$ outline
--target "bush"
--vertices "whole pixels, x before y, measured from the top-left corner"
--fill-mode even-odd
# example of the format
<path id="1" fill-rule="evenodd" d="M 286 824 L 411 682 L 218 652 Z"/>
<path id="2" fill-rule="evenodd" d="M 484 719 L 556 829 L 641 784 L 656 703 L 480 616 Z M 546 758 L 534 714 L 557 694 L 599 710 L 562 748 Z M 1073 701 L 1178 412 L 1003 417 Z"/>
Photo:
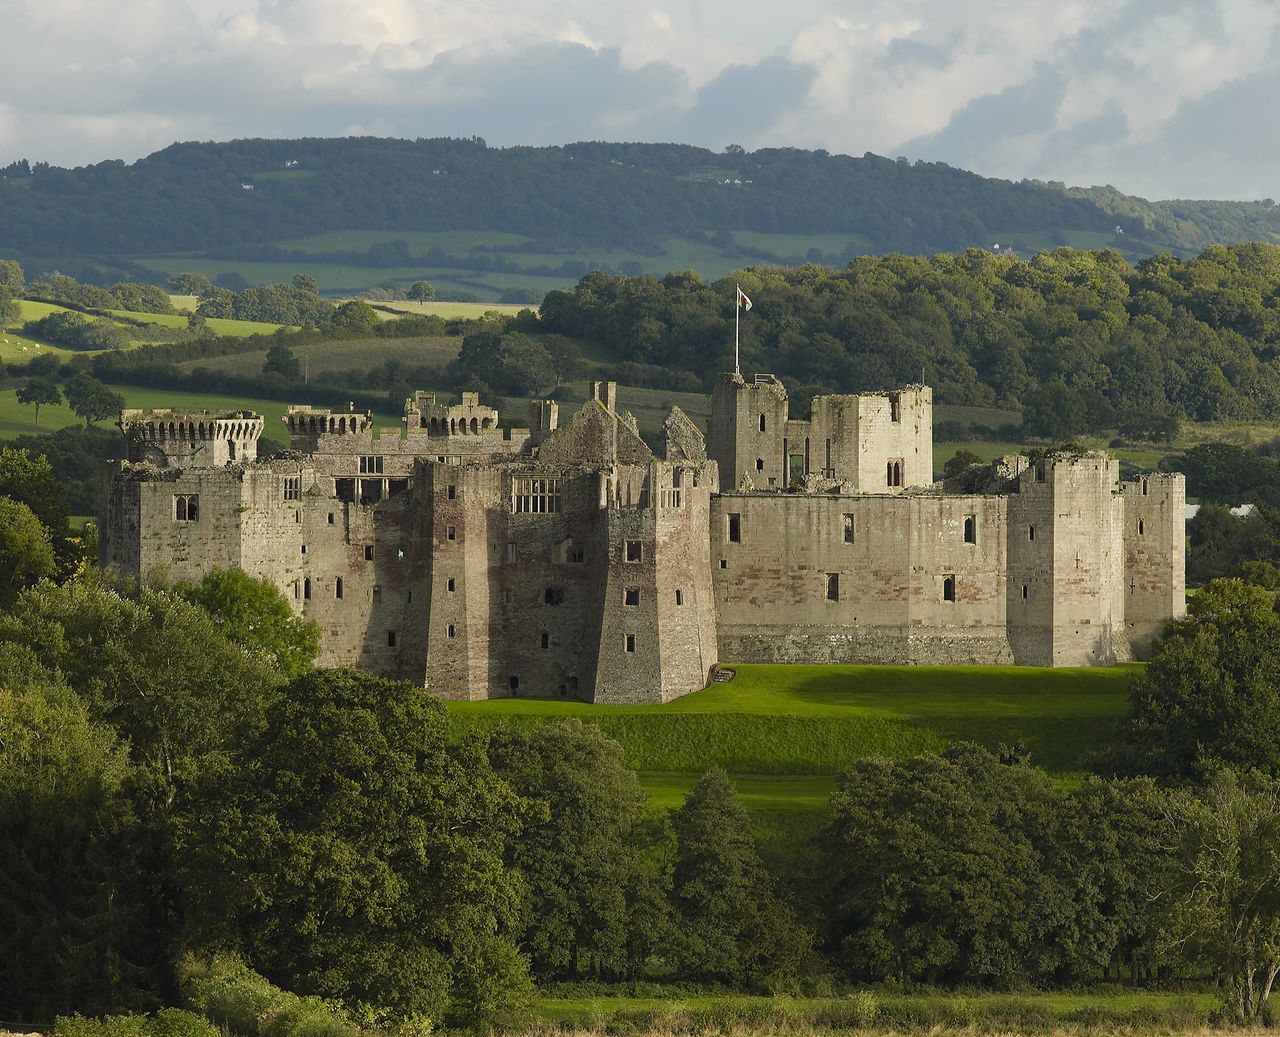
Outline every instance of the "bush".
<path id="1" fill-rule="evenodd" d="M 313 997 L 304 998 L 278 988 L 232 956 L 215 956 L 204 961 L 188 954 L 178 964 L 179 987 L 185 1000 L 210 1020 L 225 1027 L 238 1037 L 355 1037 L 359 1032 L 357 1025 L 336 1009 Z M 132 1033 L 114 1033 L 54 1035 L 56 1037 L 135 1037 Z M 138 1037 L 170 1037 L 166 1035 L 147 1033 Z M 171 1037 L 188 1037 L 184 1034 L 175 1034 Z"/>
<path id="2" fill-rule="evenodd" d="M 53 1031 L 53 1037 L 222 1037 L 219 1029 L 206 1019 L 189 1011 L 170 1008 L 161 1010 L 153 1016 L 139 1015 L 118 1015 L 95 1019 L 77 1015 L 57 1018 Z"/>

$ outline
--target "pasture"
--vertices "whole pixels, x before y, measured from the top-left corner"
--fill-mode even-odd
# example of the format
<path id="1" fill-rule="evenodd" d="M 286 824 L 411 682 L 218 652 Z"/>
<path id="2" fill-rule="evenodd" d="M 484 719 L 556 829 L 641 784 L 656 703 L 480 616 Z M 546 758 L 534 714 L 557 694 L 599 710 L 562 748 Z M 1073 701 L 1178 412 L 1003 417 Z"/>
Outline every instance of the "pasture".
<path id="1" fill-rule="evenodd" d="M 974 741 L 994 751 L 1015 746 L 1062 783 L 1075 784 L 1088 769 L 1090 757 L 1108 742 L 1113 726 L 1126 708 L 1129 676 L 1139 669 L 1136 664 L 1105 668 L 803 666 L 738 664 L 736 679 L 656 706 L 601 706 L 566 700 L 518 698 L 447 704 L 458 729 L 482 731 L 502 725 L 526 727 L 572 716 L 597 726 L 623 746 L 627 764 L 638 772 L 655 808 L 676 807 L 707 766 L 719 765 L 731 773 L 768 849 L 779 851 L 820 827 L 835 776 L 860 758 L 876 755 L 898 758 L 938 751 L 957 741 Z"/>

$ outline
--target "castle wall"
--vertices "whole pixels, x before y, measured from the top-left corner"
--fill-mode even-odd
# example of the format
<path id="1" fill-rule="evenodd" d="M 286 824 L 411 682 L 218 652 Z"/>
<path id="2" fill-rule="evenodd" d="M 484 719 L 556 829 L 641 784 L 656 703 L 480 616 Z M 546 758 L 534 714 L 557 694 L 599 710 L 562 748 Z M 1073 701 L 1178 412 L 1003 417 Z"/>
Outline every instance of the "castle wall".
<path id="1" fill-rule="evenodd" d="M 721 375 L 714 385 L 707 451 L 709 457 L 717 463 L 721 487 L 730 490 L 738 490 L 745 475 L 754 489 L 784 488 L 789 484 L 784 447 L 788 409 L 786 392 L 781 383 L 767 375 L 758 375 L 748 382 L 739 375 Z"/>
<path id="2" fill-rule="evenodd" d="M 1133 653 L 1139 658 L 1149 658 L 1152 644 L 1170 620 L 1185 615 L 1185 477 L 1180 474 L 1154 473 L 1122 484 L 1124 565 L 1121 591 L 1124 601 L 1125 623 Z"/>
<path id="3" fill-rule="evenodd" d="M 727 494 L 712 500 L 711 551 L 720 655 L 728 662 L 996 663 L 1012 661 L 1005 629 L 1005 505 L 1000 497 L 755 495 Z M 965 541 L 965 518 L 972 519 L 973 542 Z M 946 600 L 948 577 L 956 600 Z M 846 537 L 846 515 L 852 528 L 852 543 Z"/>

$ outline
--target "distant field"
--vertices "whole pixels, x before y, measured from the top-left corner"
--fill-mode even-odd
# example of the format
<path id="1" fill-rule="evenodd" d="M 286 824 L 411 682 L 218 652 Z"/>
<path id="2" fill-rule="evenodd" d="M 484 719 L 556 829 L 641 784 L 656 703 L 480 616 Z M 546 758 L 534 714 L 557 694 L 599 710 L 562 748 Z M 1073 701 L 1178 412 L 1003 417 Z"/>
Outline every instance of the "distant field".
<path id="1" fill-rule="evenodd" d="M 460 338 L 442 337 L 403 339 L 375 338 L 315 342 L 294 348 L 294 355 L 307 369 L 311 377 L 354 368 L 367 369 L 378 367 L 388 360 L 408 365 L 427 364 L 442 366 L 457 356 Z M 178 365 L 180 369 L 190 371 L 198 368 L 250 378 L 261 372 L 267 354 L 264 349 L 246 353 L 186 361 Z M 433 387 L 424 385 L 417 388 L 429 389 Z"/>
<path id="2" fill-rule="evenodd" d="M 447 704 L 461 729 L 484 730 L 501 725 L 530 726 L 569 716 L 596 724 L 623 745 L 628 765 L 637 770 L 655 808 L 677 805 L 707 766 L 719 765 L 732 773 L 762 835 L 776 849 L 813 831 L 820 822 L 835 776 L 856 760 L 873 754 L 899 758 L 939 750 L 956 741 L 973 740 L 995 751 L 1002 745 L 1019 745 L 1061 782 L 1073 783 L 1087 767 L 1089 756 L 1105 744 L 1127 701 L 1128 678 L 1138 666 L 1054 670 L 1016 667 L 897 667 L 738 665 L 736 679 L 658 706 L 599 706 L 555 699 L 513 699 Z"/>
<path id="3" fill-rule="evenodd" d="M 490 312 L 496 312 L 504 314 L 514 314 L 531 307 L 524 304 L 446 302 L 435 301 L 429 302 L 417 302 L 405 300 L 399 300 L 377 304 L 378 306 L 396 310 L 400 313 L 438 316 L 446 319 L 459 318 L 476 319 Z"/>
<path id="4" fill-rule="evenodd" d="M 207 318 L 207 324 L 216 335 L 237 336 L 247 336 L 255 334 L 272 334 L 283 325 L 265 322 L 216 318 Z M 109 311 L 112 315 L 172 328 L 186 328 L 188 323 L 188 313 L 166 314 L 142 313 L 119 310 L 121 311 Z"/>
<path id="5" fill-rule="evenodd" d="M 338 230 L 296 239 L 285 239 L 274 242 L 278 248 L 318 255 L 342 251 L 366 251 L 373 245 L 400 240 L 405 241 L 411 251 L 420 253 L 436 247 L 450 253 L 462 253 L 481 248 L 499 248 L 523 245 L 533 240 L 523 235 L 489 230 L 467 231 L 357 230 Z"/>
<path id="6" fill-rule="evenodd" d="M 112 390 L 123 394 L 128 408 L 179 408 L 233 410 L 252 410 L 264 416 L 264 434 L 277 441 L 287 440 L 287 433 L 282 422 L 287 406 L 285 402 L 250 398 L 174 391 L 160 388 L 112 385 Z M 0 440 L 36 431 L 34 427 L 34 408 L 17 403 L 13 387 L 0 390 Z M 51 431 L 82 422 L 65 403 L 57 406 L 45 405 L 40 408 L 40 432 Z M 379 428 L 394 435 L 400 435 L 400 414 L 391 415 L 374 413 Z M 300 387 L 296 403 L 307 403 L 306 387 Z M 99 426 L 109 427 L 112 422 L 104 420 Z"/>

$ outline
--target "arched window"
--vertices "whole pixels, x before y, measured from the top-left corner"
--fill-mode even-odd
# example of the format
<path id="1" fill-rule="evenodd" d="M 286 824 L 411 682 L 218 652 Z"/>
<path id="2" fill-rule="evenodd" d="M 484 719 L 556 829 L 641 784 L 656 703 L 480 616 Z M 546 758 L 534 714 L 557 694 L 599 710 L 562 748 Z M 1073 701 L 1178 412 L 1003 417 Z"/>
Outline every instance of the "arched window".
<path id="1" fill-rule="evenodd" d="M 335 598 L 342 599 L 344 595 L 344 586 L 342 577 L 337 577 L 335 583 Z"/>
<path id="2" fill-rule="evenodd" d="M 1144 496 L 1148 495 L 1149 487 L 1148 483 L 1148 479 L 1144 477 L 1141 481 L 1141 494 Z"/>
<path id="3" fill-rule="evenodd" d="M 976 516 L 967 516 L 964 518 L 963 539 L 965 543 L 973 544 L 976 543 Z"/>
<path id="4" fill-rule="evenodd" d="M 1036 529 L 1034 524 L 1028 526 L 1028 541 L 1034 541 L 1036 536 Z"/>
<path id="5" fill-rule="evenodd" d="M 1027 584 L 1022 584 L 1022 598 L 1024 601 L 1029 599 L 1029 588 Z"/>
<path id="6" fill-rule="evenodd" d="M 759 432 L 765 432 L 767 427 L 766 416 L 764 413 L 761 413 L 759 417 Z"/>
<path id="7" fill-rule="evenodd" d="M 944 578 L 943 585 L 943 601 L 954 603 L 956 600 L 956 577 L 953 575 L 949 575 Z"/>
<path id="8" fill-rule="evenodd" d="M 1138 522 L 1138 536 L 1145 536 L 1145 526 L 1144 521 L 1140 519 Z"/>
<path id="9" fill-rule="evenodd" d="M 479 424 L 477 418 L 473 417 L 470 421 L 470 430 L 472 434 L 477 434 L 479 430 Z"/>
<path id="10" fill-rule="evenodd" d="M 311 597 L 311 579 L 308 577 L 303 580 L 303 595 L 304 599 L 309 600 Z"/>

